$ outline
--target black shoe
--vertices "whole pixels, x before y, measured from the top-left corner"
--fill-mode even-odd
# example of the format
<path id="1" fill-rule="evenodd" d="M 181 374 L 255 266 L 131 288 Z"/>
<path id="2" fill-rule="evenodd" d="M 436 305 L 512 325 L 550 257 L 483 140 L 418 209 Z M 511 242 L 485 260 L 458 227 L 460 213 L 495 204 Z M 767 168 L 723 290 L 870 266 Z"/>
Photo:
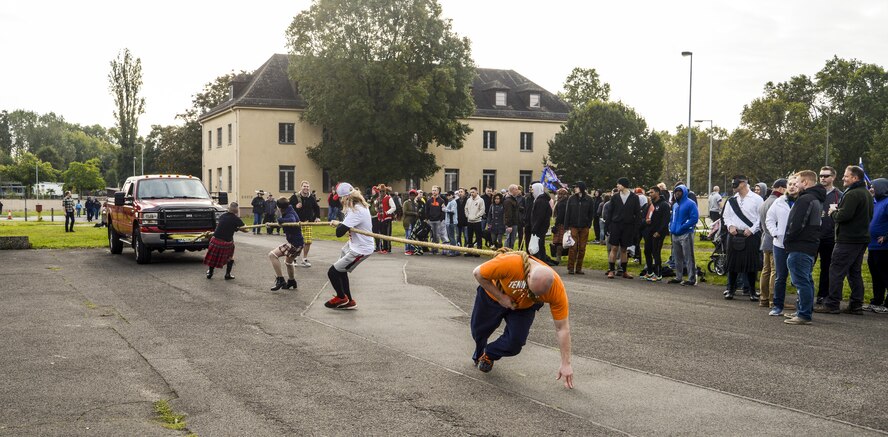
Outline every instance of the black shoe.
<path id="1" fill-rule="evenodd" d="M 843 312 L 847 314 L 856 315 L 863 315 L 863 311 L 862 307 L 858 307 L 854 308 L 848 307 Z"/>
<path id="2" fill-rule="evenodd" d="M 465 257 L 472 257 L 473 255 L 469 253 L 465 253 L 464 256 Z"/>
<path id="3" fill-rule="evenodd" d="M 813 312 L 817 313 L 834 314 L 838 314 L 841 312 L 839 308 L 832 308 L 825 305 L 816 305 L 813 310 Z"/>
<path id="4" fill-rule="evenodd" d="M 206 277 L 207 279 L 211 279 L 213 275 L 214 271 L 214 268 L 210 266 L 206 272 Z"/>
<path id="5" fill-rule="evenodd" d="M 683 282 L 683 281 L 676 278 L 673 278 L 666 282 L 669 284 L 679 284 Z"/>
<path id="6" fill-rule="evenodd" d="M 283 277 L 277 277 L 276 280 L 275 284 L 271 289 L 271 291 L 276 291 L 286 286 L 286 283 Z"/>
<path id="7" fill-rule="evenodd" d="M 825 298 L 823 297 L 817 297 L 815 303 L 817 305 L 823 305 L 824 303 Z"/>
<path id="8" fill-rule="evenodd" d="M 735 292 L 731 290 L 727 290 L 723 293 L 724 295 L 724 299 L 727 300 L 733 300 Z"/>
<path id="9" fill-rule="evenodd" d="M 236 279 L 231 275 L 231 271 L 234 264 L 234 260 L 229 260 L 226 266 L 226 272 L 224 278 L 226 280 L 231 280 Z"/>
<path id="10" fill-rule="evenodd" d="M 286 289 L 296 289 L 297 287 L 297 283 L 295 279 L 288 279 L 288 280 L 285 286 L 283 287 Z"/>
<path id="11" fill-rule="evenodd" d="M 760 293 L 754 292 L 752 293 L 751 293 L 749 298 L 751 302 L 752 301 L 756 302 L 760 300 Z"/>

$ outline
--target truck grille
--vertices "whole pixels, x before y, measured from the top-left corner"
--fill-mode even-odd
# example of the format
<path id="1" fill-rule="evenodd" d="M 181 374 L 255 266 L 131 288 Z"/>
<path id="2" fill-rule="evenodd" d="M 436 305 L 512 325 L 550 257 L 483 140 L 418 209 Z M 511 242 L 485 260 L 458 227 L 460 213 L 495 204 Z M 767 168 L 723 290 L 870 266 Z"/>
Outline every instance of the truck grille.
<path id="1" fill-rule="evenodd" d="M 171 211 L 164 211 L 161 220 L 160 224 L 167 230 L 196 229 L 215 229 L 215 211 L 211 210 L 173 210 Z"/>

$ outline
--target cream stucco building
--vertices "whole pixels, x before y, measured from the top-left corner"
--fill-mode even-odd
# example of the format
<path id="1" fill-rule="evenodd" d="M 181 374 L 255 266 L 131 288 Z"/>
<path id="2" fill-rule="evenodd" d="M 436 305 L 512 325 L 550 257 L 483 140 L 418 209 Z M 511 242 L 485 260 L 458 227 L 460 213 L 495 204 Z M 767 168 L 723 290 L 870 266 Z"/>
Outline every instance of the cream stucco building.
<path id="1" fill-rule="evenodd" d="M 334 181 L 306 155 L 307 148 L 320 142 L 323 129 L 300 120 L 306 105 L 287 75 L 288 55 L 276 54 L 251 75 L 237 78 L 231 85 L 231 99 L 201 116 L 203 136 L 202 178 L 210 192 L 227 191 L 231 200 L 239 201 L 244 212 L 258 189 L 278 195 L 291 195 L 303 180 L 309 181 L 325 208 L 327 196 Z M 430 189 L 433 184 L 448 190 L 469 186 L 503 188 L 515 182 L 525 186 L 540 178 L 544 159 L 548 152 L 548 141 L 553 138 L 567 118 L 569 106 L 554 95 L 512 70 L 479 69 L 471 89 L 476 108 L 473 115 L 463 121 L 472 128 L 461 149 L 431 148 L 442 170 L 425 181 L 381 181 L 402 192 L 410 188 Z"/>

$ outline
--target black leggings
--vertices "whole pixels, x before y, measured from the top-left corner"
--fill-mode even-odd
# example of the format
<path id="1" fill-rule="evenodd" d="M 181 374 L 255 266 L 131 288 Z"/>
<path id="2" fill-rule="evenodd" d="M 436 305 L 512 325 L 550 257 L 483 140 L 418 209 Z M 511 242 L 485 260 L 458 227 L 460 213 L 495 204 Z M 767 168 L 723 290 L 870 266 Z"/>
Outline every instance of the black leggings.
<path id="1" fill-rule="evenodd" d="M 379 222 L 379 234 L 390 236 L 392 235 L 392 220 L 384 220 Z M 391 242 L 388 240 L 380 240 L 380 250 L 391 251 Z"/>
<path id="2" fill-rule="evenodd" d="M 347 272 L 341 272 L 337 270 L 332 266 L 328 269 L 328 277 L 337 295 L 340 299 L 345 298 L 352 299 L 350 291 L 350 286 Z"/>

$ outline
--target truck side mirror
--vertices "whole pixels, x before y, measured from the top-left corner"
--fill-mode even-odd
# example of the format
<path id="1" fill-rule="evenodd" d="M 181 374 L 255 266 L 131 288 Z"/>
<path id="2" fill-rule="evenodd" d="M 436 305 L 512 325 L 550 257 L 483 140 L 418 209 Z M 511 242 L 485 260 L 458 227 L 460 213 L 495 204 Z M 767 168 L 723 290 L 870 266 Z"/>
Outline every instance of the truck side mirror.
<path id="1" fill-rule="evenodd" d="M 223 206 L 227 206 L 228 204 L 228 193 L 226 192 L 219 192 L 218 195 L 218 204 L 222 205 Z"/>
<path id="2" fill-rule="evenodd" d="M 123 191 L 119 191 L 114 193 L 114 205 L 117 206 L 123 206 L 125 203 L 125 194 Z"/>

